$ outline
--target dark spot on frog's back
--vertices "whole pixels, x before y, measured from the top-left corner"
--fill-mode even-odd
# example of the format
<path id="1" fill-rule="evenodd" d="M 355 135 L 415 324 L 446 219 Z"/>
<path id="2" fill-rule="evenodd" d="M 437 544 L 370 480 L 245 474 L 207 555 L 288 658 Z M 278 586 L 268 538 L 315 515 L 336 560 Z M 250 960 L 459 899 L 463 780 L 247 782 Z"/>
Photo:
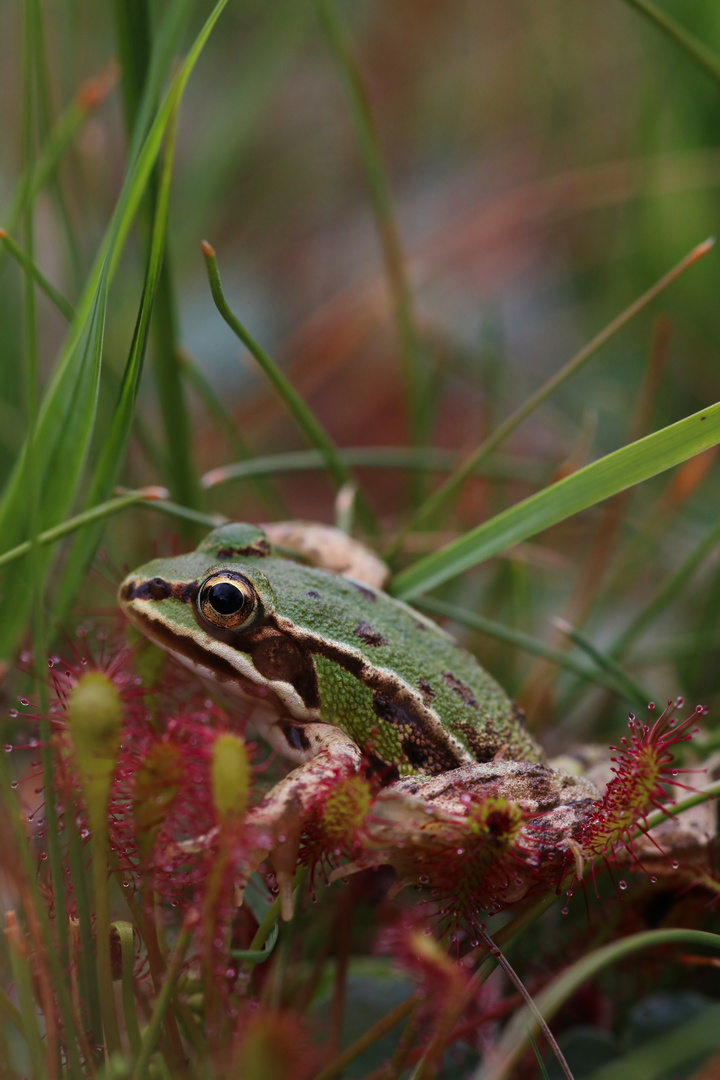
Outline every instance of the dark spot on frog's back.
<path id="1" fill-rule="evenodd" d="M 375 602 L 376 596 L 372 590 L 358 582 L 350 581 L 350 585 L 366 600 Z"/>
<path id="2" fill-rule="evenodd" d="M 464 703 L 474 708 L 479 707 L 471 689 L 450 672 L 444 671 L 441 673 L 443 679 L 450 689 L 459 696 Z"/>
<path id="3" fill-rule="evenodd" d="M 266 539 L 258 539 L 253 544 L 240 547 L 240 546 L 227 545 L 217 549 L 216 554 L 219 559 L 245 558 L 248 557 L 264 557 L 270 555 L 271 551 L 271 547 L 269 543 Z"/>
<path id="4" fill-rule="evenodd" d="M 430 683 L 425 679 L 422 678 L 418 680 L 418 687 L 423 698 L 426 704 L 431 704 L 436 696 L 436 692 Z"/>
<path id="5" fill-rule="evenodd" d="M 360 621 L 357 625 L 354 632 L 357 637 L 367 646 L 376 647 L 388 644 L 388 640 L 375 630 L 366 621 Z"/>
<path id="6" fill-rule="evenodd" d="M 315 590 L 310 589 L 306 591 L 306 596 L 312 599 L 316 600 L 320 600 L 321 598 L 320 594 Z"/>
<path id="7" fill-rule="evenodd" d="M 399 734 L 402 750 L 408 762 L 420 772 L 433 775 L 455 769 L 460 763 L 458 757 L 449 743 L 442 739 L 430 740 L 427 734 L 427 720 L 421 708 L 410 700 L 401 700 L 389 697 L 379 691 L 375 691 L 372 702 L 373 710 L 378 718 L 393 726 Z"/>

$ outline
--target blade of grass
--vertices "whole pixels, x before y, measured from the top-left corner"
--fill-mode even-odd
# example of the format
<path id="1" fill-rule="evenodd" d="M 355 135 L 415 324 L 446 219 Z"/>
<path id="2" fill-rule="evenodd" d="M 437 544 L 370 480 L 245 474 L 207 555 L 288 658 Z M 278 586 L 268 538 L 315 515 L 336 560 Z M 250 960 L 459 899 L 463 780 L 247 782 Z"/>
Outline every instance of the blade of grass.
<path id="1" fill-rule="evenodd" d="M 233 190 L 243 169 L 251 168 L 254 159 L 249 144 L 288 63 L 301 45 L 314 15 L 312 4 L 299 4 L 294 0 L 278 0 L 274 4 L 263 6 L 265 20 L 243 49 L 239 62 L 222 88 L 223 109 L 214 109 L 202 128 L 194 131 L 194 153 L 183 164 L 183 186 L 188 193 L 191 205 L 201 208 L 204 223 L 216 207 L 221 214 L 229 190 Z M 180 251 L 196 242 L 198 217 L 188 215 L 174 223 L 173 237 Z"/>
<path id="2" fill-rule="evenodd" d="M 154 303 L 160 276 L 164 253 L 176 135 L 177 113 L 180 103 L 180 90 L 171 88 L 171 105 L 158 196 L 155 208 L 149 254 L 149 260 L 128 360 L 109 431 L 105 436 L 91 481 L 86 501 L 91 506 L 105 500 L 113 488 L 123 461 L 132 429 L 136 396 L 142 373 Z M 92 559 L 102 534 L 103 519 L 99 519 L 94 527 L 85 528 L 72 545 L 54 601 L 54 613 L 61 623 L 65 619 L 86 569 Z"/>
<path id="3" fill-rule="evenodd" d="M 157 495 L 152 493 L 157 489 L 139 489 L 122 495 L 90 508 L 58 525 L 37 535 L 35 542 L 43 546 L 54 543 L 77 530 L 113 514 L 131 505 L 148 500 L 156 499 Z M 7 565 L 28 554 L 32 546 L 32 541 L 27 541 L 0 554 L 0 567 Z"/>
<path id="4" fill-rule="evenodd" d="M 187 920 L 181 930 L 177 940 L 158 996 L 154 1006 L 150 1022 L 145 1030 L 140 1051 L 136 1059 L 131 1080 L 146 1080 L 152 1055 L 157 1043 L 165 1014 L 168 1008 L 184 963 L 186 953 L 192 939 L 193 933 L 192 925 Z"/>
<path id="5" fill-rule="evenodd" d="M 40 1034 L 33 993 L 33 978 L 29 963 L 26 944 L 16 920 L 14 912 L 10 911 L 6 913 L 6 924 L 5 933 L 9 952 L 12 975 L 20 1007 L 20 1013 L 22 1020 L 21 1029 L 27 1047 L 32 1069 L 33 1078 L 40 1080 L 47 1078 L 46 1057 L 43 1046 L 43 1040 Z"/>
<path id="6" fill-rule="evenodd" d="M 231 310 L 225 298 L 220 280 L 215 251 L 205 240 L 202 245 L 212 296 L 216 306 L 223 319 L 256 360 L 262 371 L 287 408 L 306 440 L 316 447 L 322 456 L 327 470 L 339 488 L 354 480 L 350 471 L 324 428 L 271 358 L 250 335 Z M 358 511 L 366 527 L 374 528 L 374 519 L 364 499 L 359 499 Z"/>
<path id="7" fill-rule="evenodd" d="M 31 268 L 34 264 L 34 200 L 28 200 L 23 215 L 24 254 L 26 263 L 24 277 L 24 308 L 25 354 L 24 358 L 27 449 L 22 471 L 27 509 L 23 516 L 31 543 L 27 567 L 31 587 L 28 592 L 31 618 L 33 651 L 36 659 L 46 655 L 44 576 L 44 558 L 37 541 L 41 518 L 41 479 L 39 451 L 35 438 L 39 411 L 39 368 L 34 279 Z M 47 844 L 57 929 L 58 952 L 62 968 L 68 970 L 70 957 L 67 912 L 54 783 L 47 686 L 43 678 L 36 679 L 40 721 L 41 766 L 47 835 Z M 36 83 L 42 18 L 38 0 L 30 0 L 23 7 L 22 104 L 23 163 L 26 173 L 31 174 L 34 162 L 37 125 Z M 48 1052 L 52 1057 L 55 1035 L 53 1022 L 46 1016 Z M 24 616 L 28 608 L 23 604 L 21 611 Z"/>
<path id="8" fill-rule="evenodd" d="M 201 30 L 176 74 L 171 91 L 165 97 L 128 171 L 112 218 L 77 308 L 76 318 L 45 394 L 38 418 L 36 436 L 41 456 L 38 466 L 42 478 L 53 480 L 41 486 L 42 523 L 56 522 L 64 517 L 79 483 L 93 423 L 99 373 L 107 292 L 134 216 L 144 192 L 172 112 L 175 95 L 180 96 L 208 37 L 228 0 L 219 0 Z M 0 547 L 7 548 L 16 544 L 25 504 L 24 475 L 25 452 L 7 485 L 0 504 Z M 11 580 L 13 596 L 5 596 L 14 617 L 0 629 L 0 654 L 7 653 L 14 645 L 25 619 L 30 591 L 24 574 L 15 574 Z M 171 37 L 170 33 L 160 39 L 162 57 L 169 63 Z M 158 62 L 154 78 L 159 79 L 161 66 Z"/>
<path id="9" fill-rule="evenodd" d="M 157 395 L 163 423 L 167 452 L 164 456 L 165 481 L 176 498 L 186 505 L 197 506 L 199 502 L 199 489 L 193 461 L 193 444 L 178 355 L 178 333 L 174 294 L 164 232 L 152 307 L 153 362 Z M 150 76 L 152 48 L 151 14 L 148 0 L 115 0 L 114 5 L 117 41 L 122 68 L 123 109 L 128 140 L 130 144 L 137 124 L 144 91 Z M 156 223 L 158 216 L 162 182 L 156 167 L 150 179 L 147 195 L 142 206 L 143 239 L 151 264 L 157 236 Z"/>
<path id="10" fill-rule="evenodd" d="M 140 1051 L 141 1043 L 140 1031 L 135 1007 L 134 984 L 134 958 L 135 954 L 134 935 L 134 928 L 132 924 L 124 921 L 117 921 L 112 924 L 111 929 L 117 936 L 119 942 L 121 955 L 121 986 L 124 1018 L 127 1035 L 133 1057 L 137 1058 Z"/>
<path id="11" fill-rule="evenodd" d="M 0 228 L 0 242 L 26 272 L 33 278 L 35 282 L 66 320 L 71 323 L 75 314 L 71 305 L 47 279 L 32 260 L 29 260 L 26 254 L 7 233 L 5 229 Z"/>
<path id="12" fill-rule="evenodd" d="M 194 390 L 210 416 L 223 432 L 233 454 L 242 459 L 255 461 L 252 449 L 245 442 L 225 406 L 202 370 L 187 353 L 182 350 L 179 357 L 183 373 Z M 285 504 L 273 485 L 264 481 L 260 475 L 251 474 L 258 496 L 266 506 L 269 513 L 279 518 L 289 516 Z M 201 478 L 201 486 L 205 488 L 204 478 Z"/>
<path id="13" fill-rule="evenodd" d="M 518 630 L 474 612 L 432 597 L 424 597 L 416 604 L 420 609 L 444 616 L 549 661 L 589 682 L 593 683 L 622 696 L 626 697 L 626 688 L 610 675 L 601 670 L 593 670 L 571 656 L 547 646 L 533 637 Z"/>
<path id="14" fill-rule="evenodd" d="M 82 1076 L 79 1047 L 81 1043 L 69 996 L 66 975 L 67 969 L 62 967 L 45 907 L 41 899 L 37 875 L 37 869 L 25 834 L 23 821 L 12 790 L 6 755 L 0 755 L 0 800 L 4 806 L 6 823 L 9 827 L 3 841 L 4 862 L 9 861 L 8 847 L 12 844 L 12 857 L 19 865 L 19 875 L 26 893 L 24 900 L 26 919 L 32 914 L 37 933 L 36 945 L 49 969 L 52 987 L 55 994 L 62 1023 L 63 1040 L 70 1076 Z M 27 910 L 29 904 L 31 912 Z"/>
<path id="15" fill-rule="evenodd" d="M 689 929 L 668 929 L 650 931 L 628 936 L 585 955 L 554 979 L 534 1000 L 546 1021 L 586 982 L 606 967 L 623 960 L 641 950 L 665 944 L 681 942 L 716 950 L 720 949 L 720 935 Z M 492 1060 L 484 1063 L 473 1076 L 471 1080 L 504 1080 L 513 1065 L 525 1052 L 528 1032 L 537 1033 L 536 1020 L 524 1006 L 510 1021 L 500 1037 Z"/>
<path id="16" fill-rule="evenodd" d="M 720 442 L 720 403 L 712 406 L 618 450 L 574 473 L 489 520 L 395 577 L 388 591 L 402 599 L 412 598 L 480 563 L 508 547 L 537 534 L 575 514 L 623 490 L 660 473 Z"/>
<path id="17" fill-rule="evenodd" d="M 425 471 L 451 471 L 456 458 L 455 452 L 429 447 L 345 447 L 337 449 L 337 453 L 348 467 L 388 469 L 419 469 Z M 209 489 L 237 480 L 243 480 L 260 475 L 274 475 L 289 472 L 317 470 L 327 467 L 321 451 L 307 450 L 264 456 L 212 469 L 201 478 L 202 487 Z M 477 473 L 494 480 L 517 480 L 528 483 L 537 483 L 546 472 L 516 465 L 508 459 L 478 466 Z"/>
<path id="18" fill-rule="evenodd" d="M 624 0 L 627 4 L 643 14 L 647 19 L 679 48 L 683 51 L 707 74 L 717 82 L 720 82 L 720 59 L 699 39 L 692 34 L 671 16 L 657 8 L 650 0 Z"/>
<path id="19" fill-rule="evenodd" d="M 107 72 L 83 84 L 76 95 L 57 120 L 34 164 L 32 170 L 23 172 L 14 194 L 2 215 L 4 225 L 9 232 L 13 232 L 20 221 L 27 205 L 35 200 L 40 192 L 54 176 L 58 166 L 91 112 L 102 102 L 112 89 L 116 76 L 116 70 L 113 65 Z M 0 267 L 4 255 L 0 250 Z"/>
<path id="20" fill-rule="evenodd" d="M 720 542 L 720 519 L 676 569 L 663 583 L 626 628 L 617 637 L 607 652 L 610 656 L 617 657 L 623 654 L 626 650 L 658 617 L 682 591 L 697 570 Z"/>
<path id="21" fill-rule="evenodd" d="M 364 169 L 383 257 L 399 343 L 408 409 L 408 424 L 412 442 L 421 442 L 427 433 L 427 379 L 412 295 L 399 230 L 394 211 L 392 195 L 369 97 L 359 65 L 353 51 L 335 0 L 316 0 L 317 11 L 343 82 L 355 129 L 358 149 Z"/>
<path id="22" fill-rule="evenodd" d="M 554 625 L 585 653 L 589 656 L 596 666 L 610 675 L 616 681 L 616 685 L 624 690 L 624 695 L 638 706 L 644 707 L 654 698 L 650 693 L 628 675 L 616 661 L 594 645 L 582 632 L 571 626 L 565 619 L 555 618 Z"/>
<path id="23" fill-rule="evenodd" d="M 588 1075 L 587 1080 L 659 1080 L 684 1064 L 696 1061 L 707 1052 L 720 1046 L 720 1003 L 705 1007 L 688 1021 L 652 1038 L 626 1054 L 622 1060 L 609 1063 Z M 702 1070 L 697 1073 L 693 1072 L 692 1076 L 699 1078 L 705 1076 L 707 1080 L 717 1072 L 706 1073 Z M 690 1075 L 683 1070 L 684 1075 Z"/>
<path id="24" fill-rule="evenodd" d="M 572 376 L 634 317 L 671 284 L 686 270 L 711 250 L 715 242 L 712 238 L 698 245 L 664 276 L 613 320 L 525 402 L 512 413 L 456 470 L 450 478 L 423 503 L 397 537 L 388 556 L 396 555 L 406 535 L 423 521 L 433 516 L 455 495 L 468 477 L 506 438 L 565 382 Z"/>

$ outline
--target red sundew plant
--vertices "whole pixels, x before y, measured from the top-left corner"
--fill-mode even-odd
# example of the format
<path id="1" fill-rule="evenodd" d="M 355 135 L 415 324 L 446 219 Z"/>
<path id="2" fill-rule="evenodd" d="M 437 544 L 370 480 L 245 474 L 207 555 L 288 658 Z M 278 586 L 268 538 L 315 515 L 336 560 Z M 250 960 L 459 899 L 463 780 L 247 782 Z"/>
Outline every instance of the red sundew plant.
<path id="1" fill-rule="evenodd" d="M 609 747 L 620 756 L 613 757 L 613 776 L 602 799 L 597 803 L 591 816 L 582 826 L 578 847 L 572 849 L 581 861 L 587 859 L 591 864 L 594 881 L 596 860 L 600 858 L 607 864 L 609 858 L 614 858 L 620 846 L 630 853 L 632 867 L 645 872 L 635 853 L 632 833 L 637 829 L 647 836 L 647 815 L 653 809 L 664 810 L 668 801 L 668 786 L 695 790 L 677 781 L 678 773 L 687 771 L 676 767 L 671 747 L 690 740 L 698 731 L 696 720 L 707 713 L 706 707 L 699 706 L 682 721 L 675 717 L 676 710 L 684 704 L 682 698 L 669 702 L 661 714 L 651 723 L 655 704 L 648 705 L 648 722 L 641 725 L 631 713 L 629 721 L 630 736 L 622 738 L 620 747 Z M 668 862 L 677 870 L 679 863 L 667 855 Z M 582 861 L 578 873 L 582 878 Z M 659 852 L 664 855 L 661 847 L 656 844 Z"/>

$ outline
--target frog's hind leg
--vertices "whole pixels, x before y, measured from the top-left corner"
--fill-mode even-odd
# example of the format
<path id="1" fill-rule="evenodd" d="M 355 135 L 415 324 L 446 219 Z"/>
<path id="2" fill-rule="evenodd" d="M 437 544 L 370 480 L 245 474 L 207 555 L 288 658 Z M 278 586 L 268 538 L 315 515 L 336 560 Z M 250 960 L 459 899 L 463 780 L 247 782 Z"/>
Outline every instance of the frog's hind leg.
<path id="1" fill-rule="evenodd" d="M 247 820 L 250 827 L 269 830 L 272 838 L 271 857 L 279 886 L 283 918 L 288 921 L 293 915 L 292 883 L 296 867 L 302 829 L 317 799 L 318 791 L 359 772 L 363 761 L 361 752 L 356 744 L 338 728 L 330 724 L 316 723 L 301 724 L 290 721 L 282 721 L 276 724 L 270 741 L 278 750 L 281 737 L 294 752 L 293 757 L 302 763 L 271 789 L 259 805 L 250 812 Z"/>

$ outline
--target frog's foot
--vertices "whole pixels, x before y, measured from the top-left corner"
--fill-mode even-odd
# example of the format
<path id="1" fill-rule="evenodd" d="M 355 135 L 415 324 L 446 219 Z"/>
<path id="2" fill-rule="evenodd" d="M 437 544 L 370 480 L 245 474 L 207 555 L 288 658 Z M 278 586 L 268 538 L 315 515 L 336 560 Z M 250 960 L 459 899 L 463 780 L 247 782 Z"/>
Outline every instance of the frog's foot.
<path id="1" fill-rule="evenodd" d="M 295 726 L 296 735 L 309 759 L 295 769 L 269 791 L 261 803 L 250 812 L 246 822 L 252 829 L 267 836 L 266 841 L 279 887 L 283 918 L 288 921 L 293 915 L 292 884 L 296 868 L 302 830 L 321 793 L 331 788 L 340 780 L 355 775 L 360 771 L 363 761 L 361 752 L 355 743 L 338 728 L 330 724 L 312 723 Z"/>

